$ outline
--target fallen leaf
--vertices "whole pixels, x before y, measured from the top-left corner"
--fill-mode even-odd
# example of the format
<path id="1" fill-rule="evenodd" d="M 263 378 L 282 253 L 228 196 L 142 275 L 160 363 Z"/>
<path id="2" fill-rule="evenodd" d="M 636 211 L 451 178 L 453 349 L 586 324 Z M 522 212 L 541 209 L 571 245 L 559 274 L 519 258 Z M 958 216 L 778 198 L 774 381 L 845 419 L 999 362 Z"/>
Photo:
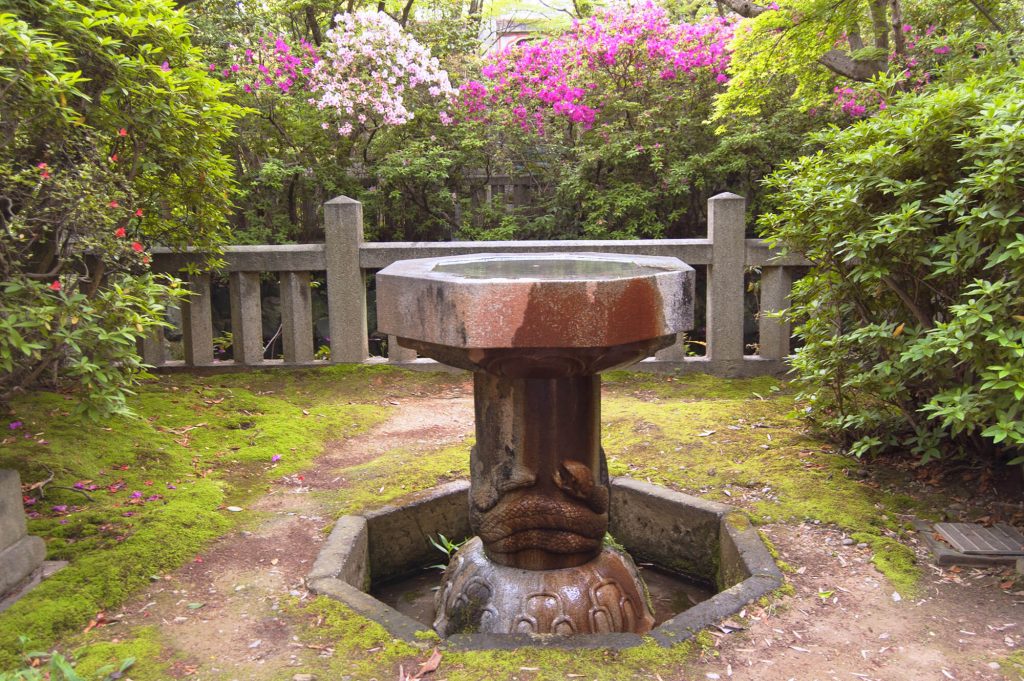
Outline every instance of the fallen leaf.
<path id="1" fill-rule="evenodd" d="M 442 656 L 438 649 L 434 648 L 430 658 L 426 661 L 420 664 L 415 678 L 420 678 L 425 674 L 433 672 L 437 669 L 442 659 Z"/>
<path id="2" fill-rule="evenodd" d="M 91 620 L 85 628 L 82 633 L 87 633 L 93 629 L 102 626 L 107 623 L 106 614 L 102 611 L 97 613 L 95 618 Z"/>

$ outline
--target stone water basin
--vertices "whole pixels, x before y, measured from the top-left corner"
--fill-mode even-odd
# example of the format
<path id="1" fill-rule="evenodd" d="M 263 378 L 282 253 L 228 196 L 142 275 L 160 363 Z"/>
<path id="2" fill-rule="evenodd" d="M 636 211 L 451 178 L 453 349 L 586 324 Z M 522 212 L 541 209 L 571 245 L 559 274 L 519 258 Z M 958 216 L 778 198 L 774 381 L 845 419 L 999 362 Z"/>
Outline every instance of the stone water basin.
<path id="1" fill-rule="evenodd" d="M 402 506 L 342 519 L 309 578 L 310 589 L 337 597 L 407 639 L 425 626 L 366 594 L 373 588 L 416 573 L 438 560 L 428 540 L 433 535 L 472 539 L 454 554 L 441 580 L 435 603 L 434 630 L 449 642 L 470 647 L 516 646 L 533 641 L 619 647 L 636 644 L 645 633 L 666 644 L 678 641 L 778 585 L 779 573 L 745 517 L 726 508 L 626 479 L 610 481 L 600 439 L 600 372 L 635 362 L 674 342 L 677 333 L 692 327 L 694 271 L 677 258 L 585 253 L 534 255 L 478 255 L 399 261 L 377 273 L 378 328 L 418 353 L 473 372 L 476 443 L 470 454 L 471 484 L 442 489 Z M 714 588 L 719 593 L 676 616 L 655 620 L 652 599 L 629 553 L 641 561 Z"/>
<path id="2" fill-rule="evenodd" d="M 637 361 L 672 343 L 677 333 L 692 328 L 694 271 L 676 258 L 592 253 L 570 254 L 485 254 L 400 261 L 377 273 L 378 328 L 398 338 L 399 344 L 442 362 L 469 370 L 535 376 L 595 373 Z"/>

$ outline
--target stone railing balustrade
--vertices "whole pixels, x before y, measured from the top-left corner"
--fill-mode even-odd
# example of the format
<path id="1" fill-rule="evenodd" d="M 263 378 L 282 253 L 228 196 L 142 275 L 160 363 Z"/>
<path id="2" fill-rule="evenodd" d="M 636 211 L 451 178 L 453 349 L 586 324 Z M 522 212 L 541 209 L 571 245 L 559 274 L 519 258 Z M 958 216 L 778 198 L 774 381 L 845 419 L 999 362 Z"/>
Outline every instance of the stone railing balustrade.
<path id="1" fill-rule="evenodd" d="M 181 309 L 185 361 L 167 361 L 160 338 L 145 340 L 142 350 L 145 361 L 158 369 L 219 367 L 258 368 L 277 366 L 312 366 L 328 362 L 314 360 L 310 272 L 325 272 L 332 363 L 360 363 L 385 360 L 368 357 L 367 306 L 364 274 L 403 259 L 482 253 L 614 252 L 677 257 L 690 265 L 707 267 L 706 356 L 688 357 L 681 342 L 640 363 L 642 369 L 710 373 L 723 376 L 748 376 L 784 372 L 784 359 L 790 352 L 790 326 L 784 319 L 768 314 L 786 309 L 792 282 L 792 268 L 809 265 L 801 256 L 775 254 L 762 239 L 745 239 L 745 199 L 726 192 L 709 199 L 708 233 L 705 239 L 565 241 L 435 242 L 364 242 L 362 205 L 343 196 L 325 203 L 325 244 L 229 247 L 223 255 L 229 279 L 234 361 L 214 362 L 210 275 L 205 273 L 188 278 L 193 297 Z M 260 274 L 275 271 L 280 278 L 283 360 L 264 360 L 261 317 Z M 761 267 L 761 283 L 758 355 L 744 355 L 744 274 L 747 267 Z M 157 271 L 178 272 L 195 254 L 157 251 L 153 265 Z M 398 345 L 392 337 L 387 362 L 402 364 L 435 364 Z"/>

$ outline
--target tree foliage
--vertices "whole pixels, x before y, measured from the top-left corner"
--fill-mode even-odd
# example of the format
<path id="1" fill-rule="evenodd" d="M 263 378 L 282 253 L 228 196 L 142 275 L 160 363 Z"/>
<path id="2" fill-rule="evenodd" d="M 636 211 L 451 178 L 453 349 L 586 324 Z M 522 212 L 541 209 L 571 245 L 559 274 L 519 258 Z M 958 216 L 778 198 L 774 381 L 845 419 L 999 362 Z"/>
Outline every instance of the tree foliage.
<path id="1" fill-rule="evenodd" d="M 788 163 L 768 181 L 775 210 L 761 220 L 768 236 L 781 246 L 804 254 L 815 264 L 810 274 L 795 285 L 792 312 L 804 343 L 793 361 L 812 403 L 810 418 L 846 441 L 859 454 L 902 447 L 925 459 L 954 454 L 1021 461 L 1024 454 L 1024 164 L 1024 70 L 1016 61 L 1012 39 L 965 33 L 952 46 L 953 58 L 925 88 L 893 98 L 885 110 L 844 130 L 832 128 L 813 137 L 821 151 Z"/>
<path id="2" fill-rule="evenodd" d="M 106 0 L 98 2 L 11 0 L 0 15 L 0 157 L 0 209 L 0 286 L 5 293 L 0 301 L 0 399 L 42 378 L 78 385 L 87 391 L 82 410 L 95 414 L 123 411 L 125 386 L 140 369 L 135 342 L 161 321 L 164 300 L 181 296 L 174 282 L 162 282 L 148 274 L 149 244 L 216 249 L 224 240 L 223 226 L 234 178 L 229 161 L 219 152 L 240 110 L 222 101 L 224 86 L 208 76 L 189 40 L 190 28 L 182 13 L 164 0 Z"/>

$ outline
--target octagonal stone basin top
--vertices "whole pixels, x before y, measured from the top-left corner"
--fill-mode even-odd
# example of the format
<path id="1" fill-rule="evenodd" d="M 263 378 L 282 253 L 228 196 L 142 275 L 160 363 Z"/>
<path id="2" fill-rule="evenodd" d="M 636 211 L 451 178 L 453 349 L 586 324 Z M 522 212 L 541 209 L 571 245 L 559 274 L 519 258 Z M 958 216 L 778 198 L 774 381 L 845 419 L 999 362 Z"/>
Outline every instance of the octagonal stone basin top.
<path id="1" fill-rule="evenodd" d="M 694 270 L 677 258 L 603 253 L 541 254 L 482 254 L 398 261 L 377 273 L 378 327 L 383 332 L 398 337 L 400 344 L 460 367 L 480 359 L 471 352 L 448 353 L 441 348 L 491 350 L 525 348 L 610 348 L 667 339 L 656 344 L 666 346 L 676 333 L 692 328 Z"/>

